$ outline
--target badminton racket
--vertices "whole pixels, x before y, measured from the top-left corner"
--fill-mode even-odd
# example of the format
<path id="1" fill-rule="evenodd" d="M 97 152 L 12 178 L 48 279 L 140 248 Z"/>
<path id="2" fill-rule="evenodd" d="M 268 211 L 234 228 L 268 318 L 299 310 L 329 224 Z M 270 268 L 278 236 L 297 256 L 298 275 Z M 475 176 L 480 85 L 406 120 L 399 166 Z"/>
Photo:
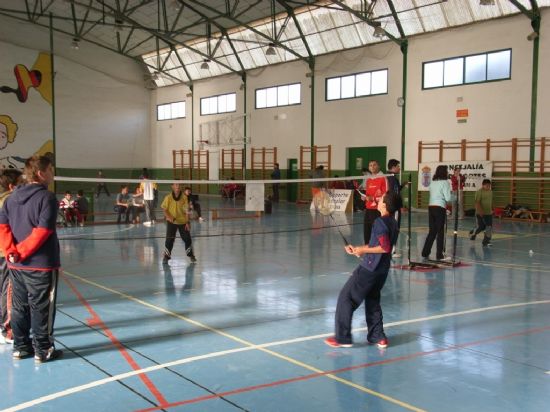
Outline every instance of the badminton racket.
<path id="1" fill-rule="evenodd" d="M 336 208 L 335 202 L 333 198 L 329 193 L 325 191 L 321 191 L 318 195 L 319 206 L 319 210 L 321 214 L 325 216 L 329 216 L 332 220 L 346 246 L 350 244 L 343 234 L 333 215 Z"/>

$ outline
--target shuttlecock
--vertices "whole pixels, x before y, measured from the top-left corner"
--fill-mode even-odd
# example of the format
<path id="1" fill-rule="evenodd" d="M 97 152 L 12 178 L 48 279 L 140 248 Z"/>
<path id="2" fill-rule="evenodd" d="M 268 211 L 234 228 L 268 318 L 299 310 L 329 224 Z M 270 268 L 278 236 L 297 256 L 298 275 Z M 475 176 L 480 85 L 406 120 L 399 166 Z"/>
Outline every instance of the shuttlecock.
<path id="1" fill-rule="evenodd" d="M 533 250 L 529 250 L 529 255 L 531 256 L 535 255 L 534 254 Z"/>

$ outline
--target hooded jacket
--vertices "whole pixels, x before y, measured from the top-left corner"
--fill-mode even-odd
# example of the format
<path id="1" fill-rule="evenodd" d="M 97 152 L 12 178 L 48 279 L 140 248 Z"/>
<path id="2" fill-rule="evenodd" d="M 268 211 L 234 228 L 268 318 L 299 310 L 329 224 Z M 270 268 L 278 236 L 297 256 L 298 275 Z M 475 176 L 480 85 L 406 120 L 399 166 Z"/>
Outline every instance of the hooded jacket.
<path id="1" fill-rule="evenodd" d="M 58 209 L 58 203 L 54 194 L 48 191 L 46 187 L 40 184 L 19 185 L 6 200 L 0 212 L 0 245 L 6 254 L 15 253 L 20 257 L 16 263 L 9 263 L 10 268 L 22 270 L 51 270 L 60 267 L 60 255 L 59 244 L 56 232 L 56 221 Z"/>

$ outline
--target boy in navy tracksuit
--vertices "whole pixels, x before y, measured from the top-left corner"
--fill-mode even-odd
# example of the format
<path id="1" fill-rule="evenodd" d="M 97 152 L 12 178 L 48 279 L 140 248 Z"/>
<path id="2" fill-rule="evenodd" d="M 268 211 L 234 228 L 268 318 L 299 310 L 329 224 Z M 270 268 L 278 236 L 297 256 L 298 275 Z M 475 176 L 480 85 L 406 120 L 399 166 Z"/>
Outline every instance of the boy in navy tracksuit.
<path id="1" fill-rule="evenodd" d="M 13 289 L 11 321 L 14 341 L 13 359 L 20 359 L 32 356 L 39 362 L 50 361 L 62 353 L 54 348 L 53 330 L 58 272 L 60 265 L 60 255 L 58 239 L 56 233 L 56 220 L 58 205 L 55 195 L 47 190 L 47 186 L 53 181 L 54 173 L 50 159 L 43 156 L 33 156 L 26 161 L 24 170 L 28 184 L 17 186 L 0 211 L 0 243 L 8 262 Z M 31 327 L 33 332 L 33 338 L 31 343 L 30 334 Z"/>
<path id="2" fill-rule="evenodd" d="M 388 347 L 388 341 L 383 329 L 382 309 L 380 305 L 381 290 L 387 278 L 390 266 L 392 248 L 396 241 L 398 232 L 397 223 L 393 216 L 398 207 L 399 197 L 395 192 L 387 192 L 378 204 L 378 210 L 381 215 L 374 222 L 369 244 L 362 246 L 347 245 L 345 249 L 347 253 L 358 256 L 363 255 L 360 265 L 356 268 L 340 292 L 338 299 L 335 318 L 335 336 L 326 339 L 325 344 L 334 347 L 349 347 L 353 346 L 351 328 L 353 312 L 365 301 L 365 311 L 368 330 L 367 341 L 371 344 L 376 344 L 380 348 Z"/>

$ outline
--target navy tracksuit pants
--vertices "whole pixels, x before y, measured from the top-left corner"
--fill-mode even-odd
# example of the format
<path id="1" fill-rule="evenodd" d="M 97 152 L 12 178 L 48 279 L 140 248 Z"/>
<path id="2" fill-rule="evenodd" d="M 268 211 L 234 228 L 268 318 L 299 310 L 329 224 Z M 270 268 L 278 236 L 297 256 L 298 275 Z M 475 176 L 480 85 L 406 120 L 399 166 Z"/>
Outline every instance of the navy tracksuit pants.
<path id="1" fill-rule="evenodd" d="M 337 342 L 344 344 L 352 343 L 352 336 L 351 332 L 352 318 L 354 312 L 365 300 L 365 313 L 368 330 L 367 340 L 372 343 L 376 343 L 386 338 L 383 328 L 383 322 L 382 309 L 380 303 L 381 291 L 386 281 L 389 270 L 389 266 L 372 272 L 359 265 L 353 273 L 344 286 L 339 295 L 336 309 L 335 322 L 335 335 Z"/>
<path id="2" fill-rule="evenodd" d="M 53 326 L 55 320 L 58 270 L 43 271 L 10 269 L 13 291 L 12 301 L 11 324 L 14 340 L 14 349 L 30 352 L 34 349 L 34 353 L 43 354 L 54 345 L 53 334 Z M 33 338 L 31 343 L 30 332 L 32 328 Z"/>

